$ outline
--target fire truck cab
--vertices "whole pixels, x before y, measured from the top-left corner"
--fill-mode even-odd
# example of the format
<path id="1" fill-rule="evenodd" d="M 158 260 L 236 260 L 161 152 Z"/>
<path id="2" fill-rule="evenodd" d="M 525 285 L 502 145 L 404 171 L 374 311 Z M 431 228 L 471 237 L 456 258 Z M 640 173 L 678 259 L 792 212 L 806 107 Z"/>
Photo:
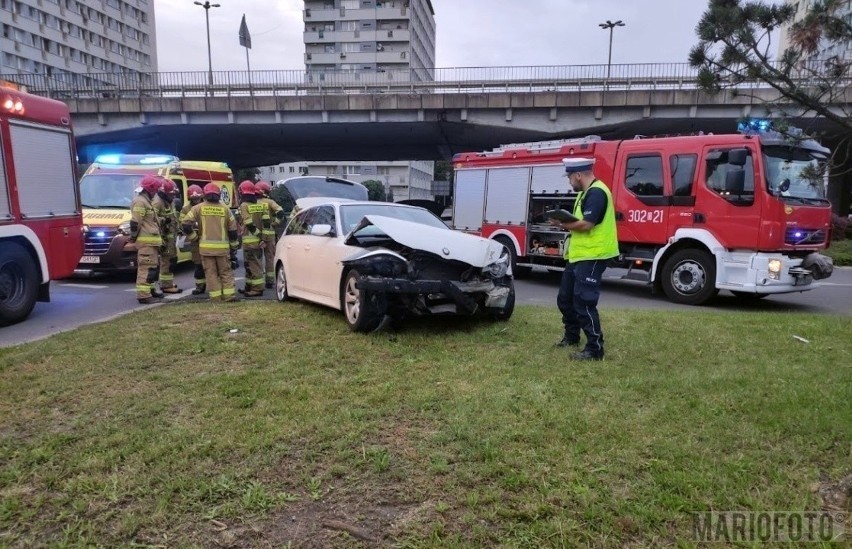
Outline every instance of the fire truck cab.
<path id="1" fill-rule="evenodd" d="M 82 253 L 82 216 L 76 182 L 76 156 L 68 106 L 61 102 L 28 94 L 0 83 L 0 325 L 6 325 L 23 320 L 29 315 L 37 301 L 50 301 L 49 280 L 71 276 Z"/>
<path id="2" fill-rule="evenodd" d="M 186 161 L 170 155 L 146 154 L 107 154 L 99 156 L 87 169 L 80 182 L 84 222 L 86 227 L 85 240 L 85 250 L 78 267 L 77 272 L 109 272 L 136 268 L 136 251 L 124 250 L 130 233 L 130 204 L 139 191 L 138 187 L 143 176 L 149 174 L 159 175 L 174 182 L 178 190 L 178 198 L 184 205 L 188 186 L 195 184 L 201 187 L 211 182 L 220 185 L 222 202 L 233 208 L 237 206 L 232 172 L 226 163 L 210 161 Z M 190 260 L 190 253 L 178 250 L 178 262 Z"/>
<path id="3" fill-rule="evenodd" d="M 775 133 L 747 127 L 742 134 L 684 136 L 611 141 L 594 138 L 508 145 L 483 153 L 462 153 L 454 156 L 455 184 L 453 227 L 501 241 L 513 255 L 513 273 L 523 274 L 536 265 L 558 270 L 564 266 L 563 253 L 571 235 L 550 225 L 544 212 L 558 208 L 572 210 L 577 194 L 570 189 L 561 162 L 563 158 L 584 157 L 595 158 L 594 175 L 612 189 L 621 255 L 613 265 L 629 269 L 627 277 L 646 280 L 675 303 L 703 304 L 723 288 L 741 296 L 763 297 L 770 294 L 803 291 L 815 287 L 814 280 L 831 274 L 830 261 L 816 253 L 828 246 L 831 209 L 825 194 L 824 166 L 830 151 L 811 140 L 791 142 Z"/>

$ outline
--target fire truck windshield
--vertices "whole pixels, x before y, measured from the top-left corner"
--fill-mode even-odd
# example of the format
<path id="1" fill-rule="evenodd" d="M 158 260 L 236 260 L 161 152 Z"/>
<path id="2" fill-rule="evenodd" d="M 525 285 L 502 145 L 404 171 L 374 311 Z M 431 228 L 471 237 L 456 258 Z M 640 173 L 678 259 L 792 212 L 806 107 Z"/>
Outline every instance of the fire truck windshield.
<path id="1" fill-rule="evenodd" d="M 771 145 L 763 147 L 763 157 L 767 181 L 767 189 L 772 195 L 795 201 L 824 203 L 826 195 L 826 167 L 827 157 L 822 152 L 794 146 Z"/>
<path id="2" fill-rule="evenodd" d="M 81 201 L 84 208 L 129 208 L 143 176 L 138 174 L 94 174 L 84 176 L 80 182 Z"/>

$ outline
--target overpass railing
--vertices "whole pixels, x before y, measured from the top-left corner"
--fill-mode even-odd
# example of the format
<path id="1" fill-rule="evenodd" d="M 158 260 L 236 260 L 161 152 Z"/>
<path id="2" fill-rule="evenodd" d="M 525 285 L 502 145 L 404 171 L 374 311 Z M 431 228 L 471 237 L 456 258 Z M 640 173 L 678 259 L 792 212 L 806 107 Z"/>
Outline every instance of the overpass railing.
<path id="1" fill-rule="evenodd" d="M 409 94 L 615 90 L 646 89 L 696 89 L 697 70 L 686 63 L 650 63 L 640 64 L 441 68 L 344 71 L 339 70 L 221 71 L 139 73 L 33 74 L 0 74 L 0 79 L 24 85 L 30 92 L 58 98 L 93 98 L 279 96 L 397 93 Z M 746 88 L 765 87 L 756 81 L 737 84 Z"/>

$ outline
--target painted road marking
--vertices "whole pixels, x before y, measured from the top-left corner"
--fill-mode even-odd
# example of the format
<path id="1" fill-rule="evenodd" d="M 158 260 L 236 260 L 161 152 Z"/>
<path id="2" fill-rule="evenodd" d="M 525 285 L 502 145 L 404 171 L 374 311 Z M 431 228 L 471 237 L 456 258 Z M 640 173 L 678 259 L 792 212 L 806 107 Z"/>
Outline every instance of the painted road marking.
<path id="1" fill-rule="evenodd" d="M 110 286 L 102 285 L 89 285 L 85 284 L 67 283 L 62 283 L 58 286 L 74 288 L 91 289 L 95 289 L 99 290 L 104 289 L 108 289 Z"/>

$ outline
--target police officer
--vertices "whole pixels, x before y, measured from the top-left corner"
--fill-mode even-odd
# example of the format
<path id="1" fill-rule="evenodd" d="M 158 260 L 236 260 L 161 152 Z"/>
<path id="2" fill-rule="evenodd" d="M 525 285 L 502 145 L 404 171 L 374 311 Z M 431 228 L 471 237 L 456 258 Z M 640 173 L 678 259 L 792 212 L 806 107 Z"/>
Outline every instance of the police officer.
<path id="1" fill-rule="evenodd" d="M 174 274 L 177 264 L 176 240 L 178 228 L 178 216 L 174 204 L 177 188 L 174 182 L 168 179 L 162 178 L 162 185 L 152 202 L 160 222 L 163 245 L 160 250 L 159 273 L 160 290 L 164 293 L 177 294 L 184 291 L 177 287 L 174 280 Z"/>
<path id="2" fill-rule="evenodd" d="M 129 242 L 135 245 L 137 249 L 137 270 L 136 289 L 138 302 L 144 304 L 158 303 L 163 294 L 156 291 L 154 284 L 158 281 L 159 271 L 159 251 L 163 243 L 158 216 L 152 201 L 161 186 L 161 178 L 151 175 L 145 175 L 140 184 L 141 190 L 133 200 L 130 206 L 131 211 L 130 234 Z"/>
<path id="3" fill-rule="evenodd" d="M 264 225 L 269 224 L 268 209 L 266 205 L 257 202 L 256 189 L 253 182 L 246 180 L 239 184 L 238 191 L 240 198 L 239 216 L 242 224 L 242 244 L 245 268 L 245 289 L 240 291 L 247 297 L 257 297 L 262 295 L 264 290 L 263 253 L 261 246 L 261 232 Z"/>
<path id="4" fill-rule="evenodd" d="M 271 190 L 271 186 L 263 181 L 259 181 L 255 186 L 259 195 L 258 202 L 266 205 L 268 209 L 269 226 L 264 225 L 261 237 L 263 244 L 265 271 L 265 288 L 273 288 L 275 273 L 274 260 L 276 244 L 276 231 L 275 227 L 284 219 L 285 215 L 282 207 L 274 200 L 270 196 Z"/>
<path id="5" fill-rule="evenodd" d="M 594 158 L 567 158 L 562 161 L 571 186 L 578 193 L 572 214 L 579 220 L 564 222 L 552 219 L 551 223 L 571 232 L 564 255 L 566 262 L 556 303 L 563 317 L 564 335 L 558 346 L 563 347 L 579 345 L 581 328 L 586 336 L 586 344 L 582 352 L 573 354 L 572 358 L 579 360 L 602 360 L 604 356 L 604 341 L 597 306 L 600 294 L 601 278 L 609 260 L 619 255 L 614 208 L 611 194 L 607 186 L 593 175 Z"/>
<path id="6" fill-rule="evenodd" d="M 192 241 L 196 237 L 199 241 L 199 251 L 204 269 L 207 289 L 211 301 L 237 301 L 233 271 L 238 243 L 237 225 L 234 217 L 228 206 L 220 202 L 220 187 L 214 183 L 208 183 L 203 189 L 205 201 L 192 207 L 183 220 L 182 228 Z M 196 223 L 199 230 L 194 230 Z"/>
<path id="7" fill-rule="evenodd" d="M 195 286 L 191 293 L 194 295 L 199 295 L 206 292 L 206 281 L 197 239 L 189 242 L 189 248 L 191 252 L 191 258 L 194 265 L 194 282 Z M 204 194 L 202 188 L 197 185 L 190 185 L 187 189 L 187 196 L 188 202 L 183 207 L 180 213 L 180 222 L 182 227 L 186 216 L 192 207 L 202 202 L 204 198 Z M 183 235 L 188 237 L 188 233 Z"/>

